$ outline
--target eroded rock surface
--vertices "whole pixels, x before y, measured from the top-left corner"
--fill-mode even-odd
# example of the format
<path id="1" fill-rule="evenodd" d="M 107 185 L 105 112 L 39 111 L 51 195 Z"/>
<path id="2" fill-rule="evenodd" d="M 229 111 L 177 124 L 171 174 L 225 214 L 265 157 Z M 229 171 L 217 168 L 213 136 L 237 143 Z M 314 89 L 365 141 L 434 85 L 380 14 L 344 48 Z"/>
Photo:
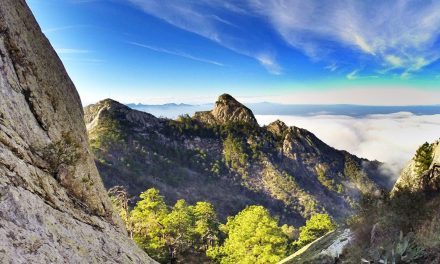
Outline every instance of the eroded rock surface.
<path id="1" fill-rule="evenodd" d="M 57 55 L 43 34 L 24 0 L 1 0 L 0 5 L 0 263 L 149 263 L 153 261 L 128 238 L 118 216 L 114 213 L 88 147 L 86 131 L 80 99 L 74 86 Z"/>
<path id="2" fill-rule="evenodd" d="M 271 123 L 267 126 L 267 130 L 271 132 L 275 135 L 281 137 L 282 137 L 288 128 L 288 126 L 283 122 L 279 120 L 277 120 Z"/>
<path id="3" fill-rule="evenodd" d="M 194 118 L 206 123 L 213 124 L 242 123 L 248 124 L 252 126 L 258 126 L 258 123 L 251 110 L 239 102 L 229 94 L 224 94 L 219 96 L 218 100 L 216 101 L 214 109 L 211 111 L 199 112 L 195 113 Z"/>
<path id="4" fill-rule="evenodd" d="M 408 162 L 407 166 L 402 170 L 400 176 L 395 185 L 392 192 L 396 192 L 400 190 L 407 189 L 414 191 L 436 191 L 440 190 L 440 140 L 430 144 L 432 151 L 431 155 L 432 157 L 432 161 L 429 167 L 426 171 L 422 172 L 418 172 L 417 165 L 416 156 L 414 156 L 412 160 Z"/>

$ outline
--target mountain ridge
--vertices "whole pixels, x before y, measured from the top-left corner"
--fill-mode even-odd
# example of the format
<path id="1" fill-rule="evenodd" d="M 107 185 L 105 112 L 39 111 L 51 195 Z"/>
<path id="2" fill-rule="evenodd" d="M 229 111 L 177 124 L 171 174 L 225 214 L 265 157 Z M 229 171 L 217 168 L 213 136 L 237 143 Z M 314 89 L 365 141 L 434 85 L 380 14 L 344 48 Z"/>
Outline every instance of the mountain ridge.
<path id="1" fill-rule="evenodd" d="M 151 115 L 121 106 L 110 108 L 103 101 L 85 108 L 85 116 L 91 145 L 96 157 L 97 164 L 107 188 L 117 185 L 126 185 L 131 195 L 135 196 L 147 188 L 155 187 L 172 200 L 183 198 L 190 202 L 198 200 L 208 200 L 219 210 L 221 216 L 231 215 L 251 204 L 261 204 L 267 207 L 284 222 L 294 223 L 298 226 L 314 211 L 327 211 L 341 221 L 352 209 L 350 203 L 355 203 L 360 191 L 371 191 L 378 188 L 374 174 L 380 175 L 380 163 L 358 158 L 344 151 L 340 151 L 328 146 L 307 130 L 294 127 L 289 128 L 279 120 L 264 128 L 259 126 L 250 110 L 234 99 L 232 103 L 225 101 L 225 95 L 221 95 L 214 110 L 193 115 L 194 117 L 184 116 L 176 120 L 157 118 Z M 98 115 L 101 122 L 91 128 L 91 120 L 95 120 Z M 145 119 L 146 123 L 132 121 Z M 130 116 L 139 116 L 135 120 Z M 178 183 L 171 183 L 177 179 Z"/>

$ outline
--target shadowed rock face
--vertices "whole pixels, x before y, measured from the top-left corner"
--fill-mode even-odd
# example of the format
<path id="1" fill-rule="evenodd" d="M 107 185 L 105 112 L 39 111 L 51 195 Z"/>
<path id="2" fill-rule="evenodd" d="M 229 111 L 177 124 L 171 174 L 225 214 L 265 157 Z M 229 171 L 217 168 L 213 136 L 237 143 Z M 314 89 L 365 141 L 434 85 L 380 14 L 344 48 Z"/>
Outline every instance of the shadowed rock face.
<path id="1" fill-rule="evenodd" d="M 89 150 L 80 99 L 74 86 L 57 55 L 41 31 L 24 0 L 1 0 L 0 5 L 0 263 L 80 263 L 101 262 L 148 263 L 153 261 L 129 240 L 118 216 L 114 213 Z"/>
<path id="2" fill-rule="evenodd" d="M 219 96 L 214 108 L 212 111 L 198 112 L 195 114 L 195 118 L 203 122 L 211 124 L 216 124 L 239 123 L 244 123 L 248 124 L 252 126 L 259 126 L 251 110 L 239 102 L 229 94 L 224 94 Z"/>

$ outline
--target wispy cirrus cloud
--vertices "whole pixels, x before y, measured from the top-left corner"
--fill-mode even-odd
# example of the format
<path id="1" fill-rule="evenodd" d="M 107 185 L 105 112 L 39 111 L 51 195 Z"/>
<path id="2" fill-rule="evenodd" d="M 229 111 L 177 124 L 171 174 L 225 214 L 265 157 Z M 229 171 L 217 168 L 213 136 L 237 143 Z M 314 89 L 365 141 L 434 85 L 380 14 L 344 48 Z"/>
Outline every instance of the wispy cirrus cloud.
<path id="1" fill-rule="evenodd" d="M 198 57 L 189 54 L 181 51 L 175 51 L 164 49 L 165 48 L 156 47 L 135 42 L 126 42 L 129 44 L 143 48 L 145 48 L 156 52 L 163 53 L 180 57 L 196 61 L 210 64 L 218 66 L 225 66 L 224 64 L 216 61 Z"/>
<path id="2" fill-rule="evenodd" d="M 106 61 L 101 59 L 89 58 L 81 58 L 71 57 L 67 57 L 61 56 L 63 57 L 60 57 L 63 62 L 70 62 L 84 64 L 93 64 L 100 65 L 105 63 Z"/>
<path id="3" fill-rule="evenodd" d="M 66 54 L 84 54 L 89 53 L 92 51 L 83 49 L 65 48 L 56 48 L 55 50 L 59 55 Z"/>
<path id="4" fill-rule="evenodd" d="M 62 31 L 74 29 L 85 28 L 90 28 L 93 26 L 87 25 L 77 24 L 79 25 L 72 25 L 57 27 L 47 28 L 42 30 L 44 34 L 47 34 Z"/>
<path id="5" fill-rule="evenodd" d="M 260 64 L 270 73 L 276 75 L 280 75 L 282 74 L 282 70 L 281 66 L 277 63 L 275 58 L 269 54 L 267 53 L 263 53 L 255 56 L 255 57 Z"/>
<path id="6" fill-rule="evenodd" d="M 358 75 L 357 75 L 359 70 L 353 70 L 353 71 L 347 74 L 346 77 L 348 80 L 353 80 L 358 79 Z"/>
<path id="7" fill-rule="evenodd" d="M 104 60 L 91 57 L 89 57 L 91 52 L 92 53 L 95 51 L 85 49 L 69 48 L 55 48 L 56 52 L 63 62 L 69 62 L 85 64 L 101 64 L 105 62 Z"/>
<path id="8" fill-rule="evenodd" d="M 131 3 L 140 8 L 146 13 L 159 18 L 181 29 L 194 33 L 210 40 L 239 54 L 253 58 L 263 66 L 269 73 L 277 75 L 282 74 L 282 68 L 276 60 L 276 55 L 263 46 L 270 46 L 270 43 L 256 36 L 252 32 L 247 29 L 242 27 L 227 19 L 225 14 L 239 16 L 249 16 L 248 6 L 246 2 L 239 3 L 235 1 L 209 0 L 191 1 L 170 0 L 166 1 L 156 0 L 130 0 Z"/>
<path id="9" fill-rule="evenodd" d="M 129 1 L 147 13 L 162 19 L 175 26 L 202 36 L 236 52 L 254 58 L 271 73 L 280 74 L 283 68 L 276 60 L 276 56 L 271 56 L 271 61 L 267 60 L 271 52 L 266 48 L 271 46 L 271 40 L 264 37 L 259 28 L 253 28 L 251 23 L 246 24 L 241 21 L 254 19 L 264 23 L 276 33 L 290 46 L 300 50 L 314 60 L 344 61 L 344 57 L 338 56 L 347 49 L 351 49 L 355 57 L 361 61 L 368 60 L 369 66 L 383 74 L 389 71 L 399 72 L 402 77 L 407 77 L 440 59 L 440 2 L 410 0 L 388 1 L 377 0 L 365 1 L 327 0 L 245 0 L 241 1 L 227 0 L 212 0 L 188 1 L 170 0 L 166 1 L 152 0 L 131 0 Z"/>
<path id="10" fill-rule="evenodd" d="M 323 56 L 342 47 L 352 48 L 376 60 L 379 65 L 401 70 L 403 74 L 418 71 L 440 58 L 439 36 L 440 32 L 440 1 L 415 1 L 411 0 L 389 1 L 351 1 L 337 0 L 327 1 L 311 0 L 307 1 L 295 0 L 276 1 L 256 0 L 249 0 L 260 16 L 264 16 L 285 41 L 294 47 L 302 50 L 310 56 Z"/>

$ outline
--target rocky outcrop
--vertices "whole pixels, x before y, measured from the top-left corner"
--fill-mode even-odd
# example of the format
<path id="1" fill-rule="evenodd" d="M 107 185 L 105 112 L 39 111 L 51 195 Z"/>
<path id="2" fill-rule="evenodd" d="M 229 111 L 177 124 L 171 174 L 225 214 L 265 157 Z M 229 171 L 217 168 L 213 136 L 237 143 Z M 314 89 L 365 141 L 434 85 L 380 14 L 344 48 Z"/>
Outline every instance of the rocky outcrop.
<path id="1" fill-rule="evenodd" d="M 86 122 L 88 131 L 92 130 L 96 127 L 100 126 L 99 122 L 105 120 L 112 118 L 111 114 L 118 113 L 118 118 L 125 119 L 129 122 L 138 124 L 140 128 L 147 128 L 152 126 L 157 125 L 156 118 L 152 115 L 139 111 L 130 109 L 130 108 L 115 101 L 111 99 L 105 99 L 97 104 L 88 106 L 84 108 L 84 121 Z"/>
<path id="2" fill-rule="evenodd" d="M 400 176 L 395 185 L 392 191 L 392 193 L 399 191 L 399 190 L 408 189 L 412 191 L 440 191 L 440 140 L 429 145 L 432 150 L 430 154 L 432 161 L 427 170 L 423 171 L 418 170 L 418 166 L 417 155 L 414 156 L 412 160 L 408 162 L 407 166 L 402 170 Z"/>
<path id="3" fill-rule="evenodd" d="M 248 124 L 252 126 L 258 126 L 258 123 L 251 110 L 239 102 L 229 94 L 224 94 L 219 96 L 214 108 L 212 111 L 202 112 L 196 112 L 194 118 L 206 123 L 211 124 L 218 124 L 239 123 L 243 123 Z"/>
<path id="4" fill-rule="evenodd" d="M 288 126 L 283 122 L 279 120 L 277 120 L 267 125 L 266 129 L 271 132 L 275 135 L 279 137 L 282 137 L 287 130 L 288 130 Z"/>
<path id="5" fill-rule="evenodd" d="M 290 256 L 279 262 L 278 264 L 306 264 L 311 263 L 330 264 L 339 263 L 338 261 L 344 250 L 348 245 L 355 235 L 348 229 L 338 229 L 327 234 L 321 237 L 307 245 L 302 248 Z"/>
<path id="6" fill-rule="evenodd" d="M 112 208 L 88 147 L 88 142 L 80 99 L 73 84 L 52 47 L 43 34 L 24 0 L 1 0 L 0 5 L 0 263 L 149 263 L 153 261 L 128 238 L 119 218 Z"/>

